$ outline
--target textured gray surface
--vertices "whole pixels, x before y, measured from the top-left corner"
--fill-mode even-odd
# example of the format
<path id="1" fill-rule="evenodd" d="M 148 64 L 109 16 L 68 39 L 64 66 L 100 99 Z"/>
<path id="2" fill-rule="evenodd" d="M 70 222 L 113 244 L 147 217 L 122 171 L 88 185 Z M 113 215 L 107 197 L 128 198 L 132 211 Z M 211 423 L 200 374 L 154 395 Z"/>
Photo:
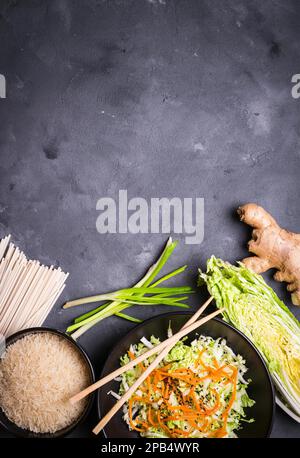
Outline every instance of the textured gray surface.
<path id="1" fill-rule="evenodd" d="M 114 289 L 134 283 L 157 255 L 167 238 L 163 235 L 99 235 L 96 230 L 96 200 L 103 196 L 117 197 L 118 189 L 128 189 L 129 197 L 205 197 L 205 238 L 201 246 L 180 244 L 170 262 L 170 267 L 187 263 L 190 267 L 181 280 L 194 286 L 197 268 L 213 253 L 233 262 L 245 256 L 249 230 L 233 216 L 237 205 L 249 201 L 258 201 L 290 230 L 300 231 L 299 200 L 300 184 L 299 119 L 300 101 L 291 98 L 291 76 L 300 71 L 299 34 L 300 5 L 296 0 L 276 1 L 154 0 L 26 1 L 3 1 L 0 7 L 0 70 L 7 78 L 7 99 L 0 99 L 0 237 L 11 232 L 14 240 L 30 256 L 48 264 L 57 263 L 71 274 L 65 293 L 47 320 L 47 324 L 63 330 L 79 310 L 61 313 L 60 306 L 66 299 Z M 82 338 L 81 343 L 90 354 L 98 372 L 110 348 L 133 325 L 111 317 Z M 299 426 L 278 410 L 272 436 L 300 437 Z M 135 311 L 143 319 L 167 309 L 159 308 Z M 87 435 L 95 419 L 95 413 L 85 427 L 73 434 L 79 436 Z M 284 287 L 271 282 L 281 297 L 291 304 Z M 190 302 L 195 308 L 205 293 L 201 292 Z M 299 317 L 299 310 L 290 307 Z"/>

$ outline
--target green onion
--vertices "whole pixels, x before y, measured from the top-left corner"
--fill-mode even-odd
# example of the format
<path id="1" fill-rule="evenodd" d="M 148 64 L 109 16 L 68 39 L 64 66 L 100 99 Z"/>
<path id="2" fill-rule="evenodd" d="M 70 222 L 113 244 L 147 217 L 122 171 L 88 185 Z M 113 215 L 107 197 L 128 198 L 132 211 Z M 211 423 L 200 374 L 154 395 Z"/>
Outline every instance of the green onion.
<path id="1" fill-rule="evenodd" d="M 140 322 L 141 320 L 121 312 L 134 305 L 153 305 L 160 304 L 186 308 L 188 306 L 182 302 L 188 298 L 187 294 L 193 293 L 191 288 L 186 286 L 176 287 L 156 287 L 161 283 L 183 272 L 187 266 L 183 266 L 170 272 L 159 279 L 154 281 L 157 276 L 173 252 L 178 242 L 169 238 L 165 247 L 161 255 L 155 264 L 151 266 L 143 278 L 135 285 L 131 288 L 127 288 L 112 292 L 74 300 L 66 303 L 63 307 L 65 309 L 83 304 L 105 301 L 105 304 L 101 305 L 90 311 L 76 318 L 73 324 L 67 328 L 67 332 L 71 334 L 75 340 L 98 322 L 112 315 L 134 322 Z"/>
<path id="2" fill-rule="evenodd" d="M 135 317 L 130 316 L 126 314 L 119 312 L 120 313 L 116 313 L 116 316 L 126 319 L 126 320 L 131 321 L 135 323 L 140 323 L 143 321 Z"/>
<path id="3" fill-rule="evenodd" d="M 145 300 L 153 298 L 160 293 L 176 295 L 186 293 L 191 293 L 192 291 L 190 287 L 158 288 L 146 288 L 140 287 L 138 288 L 134 287 L 132 288 L 122 289 L 117 291 L 105 294 L 97 295 L 76 300 L 68 302 L 62 307 L 65 309 L 85 303 L 88 303 L 104 301 L 111 300 L 111 301 L 120 300 L 125 300 L 134 295 L 135 297 L 142 298 Z M 151 296 L 143 296 L 146 294 L 151 294 Z"/>

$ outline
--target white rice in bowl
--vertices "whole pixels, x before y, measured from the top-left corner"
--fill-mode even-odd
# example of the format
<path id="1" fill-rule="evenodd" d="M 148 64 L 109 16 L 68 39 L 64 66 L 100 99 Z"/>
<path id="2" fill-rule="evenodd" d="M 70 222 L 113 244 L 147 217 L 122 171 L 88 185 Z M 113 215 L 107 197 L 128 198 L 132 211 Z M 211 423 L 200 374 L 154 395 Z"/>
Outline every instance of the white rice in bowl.
<path id="1" fill-rule="evenodd" d="M 85 409 L 88 400 L 84 399 L 74 404 L 69 403 L 70 398 L 90 384 L 91 379 L 88 365 L 82 356 L 71 343 L 62 337 L 50 332 L 41 332 L 26 335 L 9 346 L 0 360 L 0 406 L 7 417 L 18 426 L 36 433 L 53 433 L 70 425 L 78 419 Z"/>

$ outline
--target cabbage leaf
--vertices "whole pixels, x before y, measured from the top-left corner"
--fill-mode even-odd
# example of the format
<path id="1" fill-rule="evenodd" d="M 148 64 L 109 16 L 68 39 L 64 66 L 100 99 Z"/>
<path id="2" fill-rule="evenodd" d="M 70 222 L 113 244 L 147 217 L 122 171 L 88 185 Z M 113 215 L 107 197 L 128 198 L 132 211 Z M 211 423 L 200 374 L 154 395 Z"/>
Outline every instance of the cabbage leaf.
<path id="1" fill-rule="evenodd" d="M 240 262 L 237 267 L 213 256 L 207 262 L 207 273 L 199 272 L 199 284 L 202 284 L 204 279 L 210 293 L 214 298 L 218 308 L 224 308 L 223 319 L 232 324 L 249 338 L 260 351 L 268 366 L 275 385 L 287 404 L 300 416 L 300 323 L 289 310 L 272 289 L 266 283 L 262 276 L 254 273 L 248 269 Z"/>

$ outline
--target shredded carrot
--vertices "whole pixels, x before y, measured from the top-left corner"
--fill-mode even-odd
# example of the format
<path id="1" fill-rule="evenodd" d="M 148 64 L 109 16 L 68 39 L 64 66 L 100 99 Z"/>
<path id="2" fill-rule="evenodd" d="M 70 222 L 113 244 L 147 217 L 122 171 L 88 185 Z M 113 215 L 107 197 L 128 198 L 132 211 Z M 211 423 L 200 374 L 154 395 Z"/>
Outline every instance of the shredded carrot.
<path id="1" fill-rule="evenodd" d="M 173 437 L 174 437 L 171 431 L 167 426 L 168 425 L 165 425 L 161 418 L 160 414 L 158 411 L 157 417 L 158 423 L 161 428 L 166 432 L 168 436 Z"/>
<path id="2" fill-rule="evenodd" d="M 165 371 L 170 369 L 172 367 L 172 363 L 170 363 L 160 368 L 160 370 L 161 370 Z"/>
<path id="3" fill-rule="evenodd" d="M 152 416 L 152 411 L 151 406 L 148 411 L 148 416 L 147 414 L 148 420 L 148 421 L 152 427 L 153 426 L 156 427 L 157 425 L 157 424 L 154 420 Z"/>
<path id="4" fill-rule="evenodd" d="M 198 367 L 201 363 L 202 362 L 201 358 L 203 354 L 205 351 L 205 349 L 202 349 L 199 353 L 198 357 L 195 363 L 195 367 Z"/>
<path id="5" fill-rule="evenodd" d="M 135 359 L 135 355 L 133 354 L 134 353 L 129 350 L 128 353 L 128 357 L 129 355 L 130 360 L 134 360 Z"/>
<path id="6" fill-rule="evenodd" d="M 128 405 L 129 422 L 130 424 L 131 429 L 135 430 L 139 432 L 143 432 L 144 430 L 145 429 L 138 428 L 134 423 L 132 416 L 132 403 L 133 403 L 132 399 L 130 399 Z"/>
<path id="7" fill-rule="evenodd" d="M 164 398 L 165 398 L 165 384 L 163 380 L 159 383 L 161 383 L 161 397 Z"/>
<path id="8" fill-rule="evenodd" d="M 143 373 L 145 370 L 145 368 L 142 362 L 141 361 L 138 365 L 140 368 Z"/>
<path id="9" fill-rule="evenodd" d="M 215 357 L 212 359 L 212 361 L 215 367 L 215 369 L 219 369 L 219 365 Z"/>
<path id="10" fill-rule="evenodd" d="M 238 373 L 237 368 L 236 368 L 232 366 L 233 374 L 231 381 L 233 384 L 232 394 L 230 399 L 222 415 L 223 423 L 222 427 L 215 431 L 215 435 L 212 437 L 216 437 L 220 438 L 226 436 L 227 432 L 227 427 L 228 417 L 231 409 L 234 403 L 236 398 L 237 386 L 237 377 Z"/>
<path id="11" fill-rule="evenodd" d="M 128 402 L 128 415 L 130 428 L 135 431 L 144 432 L 153 428 L 160 428 L 169 438 L 184 437 L 189 437 L 193 429 L 207 437 L 223 437 L 227 435 L 227 425 L 230 412 L 236 399 L 238 378 L 238 368 L 232 364 L 219 364 L 216 358 L 212 358 L 212 363 L 209 367 L 202 359 L 206 349 L 202 349 L 192 367 L 174 368 L 174 362 L 157 368 L 148 376 L 140 387 L 140 395 L 134 394 Z M 232 391 L 228 401 L 221 400 L 219 392 L 214 388 L 219 381 L 225 386 L 231 383 Z M 133 405 L 138 407 L 140 403 L 146 406 L 146 418 L 137 416 L 133 419 Z M 203 382 L 208 379 L 208 396 L 200 398 L 196 387 L 201 387 Z M 178 405 L 172 405 L 170 398 L 171 394 L 175 397 Z M 128 351 L 128 355 L 131 360 L 136 359 L 133 351 Z M 145 371 L 144 363 L 139 363 L 140 371 Z M 184 428 L 178 426 L 177 422 L 184 422 Z M 219 409 L 218 417 L 212 417 Z M 171 426 L 169 422 L 175 422 Z M 211 431 L 212 427 L 217 429 Z M 198 368 L 196 372 L 194 368 Z"/>
<path id="12" fill-rule="evenodd" d="M 169 398 L 169 391 L 170 383 L 170 379 L 168 377 L 167 381 L 167 384 L 165 389 L 164 398 L 166 400 L 170 399 Z"/>

